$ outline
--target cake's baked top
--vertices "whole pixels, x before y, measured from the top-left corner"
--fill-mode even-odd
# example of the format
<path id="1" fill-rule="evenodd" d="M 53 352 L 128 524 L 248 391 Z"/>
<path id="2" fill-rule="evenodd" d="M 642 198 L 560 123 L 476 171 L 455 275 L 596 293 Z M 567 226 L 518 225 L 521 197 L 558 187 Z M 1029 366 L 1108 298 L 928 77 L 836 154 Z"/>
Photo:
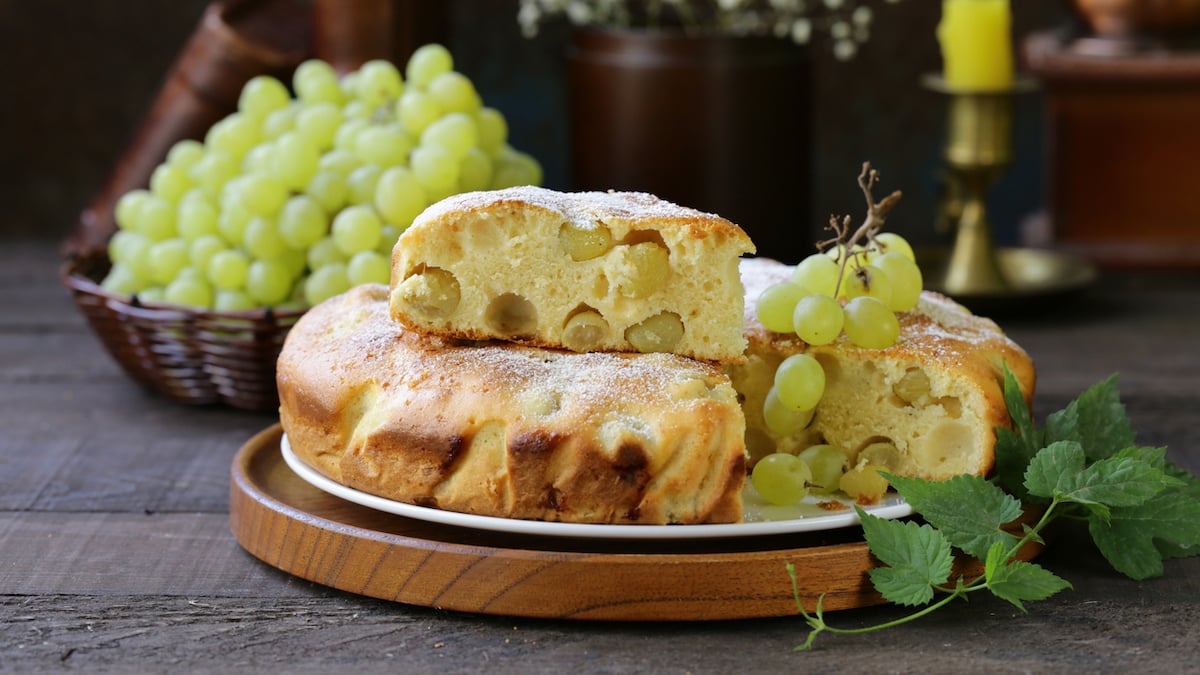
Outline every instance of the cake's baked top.
<path id="1" fill-rule="evenodd" d="M 282 422 L 296 453 L 330 478 L 368 492 L 401 501 L 484 515 L 573 522 L 654 523 L 731 522 L 740 518 L 740 492 L 745 473 L 743 422 L 734 391 L 719 367 L 671 354 L 571 353 L 497 342 L 471 343 L 408 331 L 389 318 L 385 286 L 362 286 L 310 309 L 290 331 L 277 367 Z"/>
<path id="2" fill-rule="evenodd" d="M 392 253 L 391 315 L 414 330 L 464 339 L 497 339 L 576 351 L 669 352 L 706 360 L 734 362 L 742 360 L 745 346 L 740 318 L 743 292 L 738 271 L 738 257 L 755 249 L 741 228 L 718 216 L 675 205 L 646 193 L 621 192 L 562 193 L 535 187 L 515 188 L 457 195 L 438 202 L 421 214 L 399 239 Z"/>

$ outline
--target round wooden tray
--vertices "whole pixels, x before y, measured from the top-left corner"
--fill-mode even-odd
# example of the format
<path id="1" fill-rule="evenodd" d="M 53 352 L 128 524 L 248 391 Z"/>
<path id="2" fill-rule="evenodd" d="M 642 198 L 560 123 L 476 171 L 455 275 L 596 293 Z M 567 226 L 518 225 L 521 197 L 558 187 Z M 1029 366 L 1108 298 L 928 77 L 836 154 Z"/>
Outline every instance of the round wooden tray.
<path id="1" fill-rule="evenodd" d="M 792 615 L 798 613 L 785 564 L 796 566 L 800 597 L 810 611 L 823 593 L 825 610 L 840 610 L 884 603 L 865 573 L 875 564 L 857 526 L 814 533 L 730 539 L 655 541 L 622 541 L 514 535 L 435 524 L 380 512 L 342 500 L 305 483 L 285 464 L 280 450 L 281 428 L 276 424 L 254 436 L 238 451 L 232 466 L 230 521 L 235 538 L 248 552 L 276 568 L 305 579 L 348 592 L 410 604 L 469 612 L 526 617 L 601 620 L 708 620 Z"/>

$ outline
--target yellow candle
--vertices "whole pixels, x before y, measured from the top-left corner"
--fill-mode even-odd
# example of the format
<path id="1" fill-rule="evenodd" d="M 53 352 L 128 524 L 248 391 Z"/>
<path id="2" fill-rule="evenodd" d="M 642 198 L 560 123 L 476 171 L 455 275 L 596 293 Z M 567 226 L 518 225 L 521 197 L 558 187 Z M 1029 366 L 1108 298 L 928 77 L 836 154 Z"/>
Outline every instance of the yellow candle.
<path id="1" fill-rule="evenodd" d="M 942 19 L 937 31 L 943 58 L 945 82 L 950 88 L 965 90 L 1002 90 L 1012 85 L 1014 71 L 1011 38 L 1011 14 L 1008 0 L 944 0 Z"/>

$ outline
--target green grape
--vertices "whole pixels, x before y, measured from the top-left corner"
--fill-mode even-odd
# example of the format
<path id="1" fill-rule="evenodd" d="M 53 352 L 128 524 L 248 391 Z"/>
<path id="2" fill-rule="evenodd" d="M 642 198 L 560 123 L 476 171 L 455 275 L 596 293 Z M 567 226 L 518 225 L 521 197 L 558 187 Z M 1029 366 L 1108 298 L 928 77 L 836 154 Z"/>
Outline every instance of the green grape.
<path id="1" fill-rule="evenodd" d="M 241 245 L 243 241 L 246 227 L 254 215 L 244 206 L 239 201 L 224 205 L 218 217 L 218 229 L 221 235 L 232 245 Z"/>
<path id="2" fill-rule="evenodd" d="M 415 89 L 408 89 L 397 102 L 395 108 L 395 115 L 408 133 L 418 136 L 433 122 L 439 118 L 443 112 L 438 102 L 428 93 Z"/>
<path id="3" fill-rule="evenodd" d="M 396 125 L 370 125 L 359 132 L 355 140 L 354 151 L 357 157 L 365 163 L 374 164 L 383 168 L 408 163 L 409 154 L 413 149 L 413 143 L 405 131 Z"/>
<path id="4" fill-rule="evenodd" d="M 349 197 L 349 189 L 344 175 L 333 171 L 318 171 L 309 183 L 304 192 L 315 201 L 328 214 L 336 213 L 346 205 Z"/>
<path id="5" fill-rule="evenodd" d="M 266 75 L 257 75 L 246 82 L 240 93 L 237 105 L 239 111 L 250 117 L 262 120 L 273 111 L 286 107 L 291 101 L 290 95 L 285 85 L 276 78 Z"/>
<path id="6" fill-rule="evenodd" d="M 817 253 L 806 257 L 797 264 L 792 276 L 792 281 L 816 293 L 833 297 L 840 273 L 837 262 L 825 254 Z"/>
<path id="7" fill-rule="evenodd" d="M 793 314 L 798 301 L 810 293 L 807 289 L 797 284 L 790 282 L 781 282 L 770 286 L 763 290 L 756 302 L 755 311 L 760 322 L 769 330 L 782 333 L 789 333 L 793 331 Z"/>
<path id="8" fill-rule="evenodd" d="M 331 236 L 327 236 L 314 244 L 307 250 L 307 262 L 310 269 L 316 269 L 330 265 L 347 262 L 349 258 L 346 254 L 342 252 Z"/>
<path id="9" fill-rule="evenodd" d="M 161 284 L 166 284 L 172 281 L 189 262 L 189 250 L 188 243 L 180 238 L 171 238 L 156 242 L 149 250 L 151 275 L 149 280 Z"/>
<path id="10" fill-rule="evenodd" d="M 177 212 L 177 233 L 187 241 L 194 241 L 200 237 L 219 233 L 218 224 L 219 213 L 216 207 L 206 200 L 202 199 L 185 199 L 179 206 Z"/>
<path id="11" fill-rule="evenodd" d="M 292 286 L 292 279 L 284 262 L 280 260 L 255 260 L 249 265 L 245 286 L 247 294 L 260 305 L 269 306 L 274 306 L 287 298 Z"/>
<path id="12" fill-rule="evenodd" d="M 824 394 L 826 377 L 823 367 L 815 358 L 807 354 L 796 354 L 784 359 L 777 368 L 774 379 L 774 387 L 781 403 L 795 410 L 814 410 Z"/>
<path id="13" fill-rule="evenodd" d="M 154 241 L 162 241 L 175 237 L 177 233 L 177 217 L 174 205 L 162 198 L 152 194 L 144 200 L 144 202 L 138 212 L 138 221 L 136 230 Z"/>
<path id="14" fill-rule="evenodd" d="M 136 257 L 145 254 L 152 242 L 144 235 L 130 230 L 117 230 L 109 240 L 107 250 L 110 261 L 115 264 L 124 264 Z"/>
<path id="15" fill-rule="evenodd" d="M 478 129 L 478 145 L 482 150 L 490 155 L 498 151 L 507 143 L 508 129 L 506 118 L 498 110 L 488 107 L 482 107 L 475 116 Z"/>
<path id="16" fill-rule="evenodd" d="M 228 153 L 215 150 L 210 150 L 190 168 L 189 173 L 195 184 L 203 189 L 211 196 L 218 196 L 227 181 L 239 173 L 239 162 Z"/>
<path id="17" fill-rule="evenodd" d="M 836 339 L 842 330 L 844 322 L 844 311 L 840 303 L 828 295 L 812 294 L 800 299 L 793 312 L 793 329 L 798 337 L 812 345 L 825 345 Z"/>
<path id="18" fill-rule="evenodd" d="M 431 43 L 417 48 L 410 57 L 406 65 L 406 77 L 412 87 L 423 88 L 428 87 L 435 77 L 452 70 L 453 66 L 453 59 L 449 50 L 441 44 Z"/>
<path id="19" fill-rule="evenodd" d="M 219 312 L 236 312 L 249 310 L 255 308 L 255 304 L 252 298 L 248 294 L 241 290 L 217 290 L 214 297 L 213 308 Z"/>
<path id="20" fill-rule="evenodd" d="M 189 265 L 198 270 L 206 270 L 210 260 L 216 253 L 227 249 L 228 245 L 223 238 L 216 234 L 205 234 L 189 242 Z"/>
<path id="21" fill-rule="evenodd" d="M 130 239 L 120 244 L 122 258 L 119 262 L 125 266 L 140 279 L 145 280 L 145 284 L 151 284 L 150 280 L 153 275 L 151 264 L 152 260 L 151 250 L 156 242 L 138 233 L 129 232 L 136 235 L 137 239 Z"/>
<path id="22" fill-rule="evenodd" d="M 368 119 L 345 119 L 335 134 L 334 143 L 334 148 L 337 149 L 353 152 L 356 146 L 357 138 L 358 134 L 371 125 Z"/>
<path id="23" fill-rule="evenodd" d="M 372 164 L 367 164 L 356 169 L 347 177 L 346 182 L 349 191 L 348 202 L 355 205 L 373 203 L 377 184 L 383 171 L 379 166 Z"/>
<path id="24" fill-rule="evenodd" d="M 322 102 L 302 107 L 296 117 L 294 131 L 312 146 L 321 151 L 332 149 L 336 133 L 342 122 L 342 110 L 333 103 Z"/>
<path id="25" fill-rule="evenodd" d="M 542 179 L 542 170 L 540 164 L 530 156 L 505 146 L 495 157 L 496 165 L 491 188 L 496 189 L 525 185 L 533 185 L 540 184 Z"/>
<path id="26" fill-rule="evenodd" d="M 283 207 L 278 218 L 278 231 L 286 245 L 296 249 L 306 249 L 322 239 L 327 234 L 329 227 L 329 218 L 326 211 L 318 200 L 308 195 L 297 195 L 288 200 Z"/>
<path id="27" fill-rule="evenodd" d="M 851 300 L 845 307 L 845 318 L 844 331 L 852 343 L 867 349 L 882 349 L 894 345 L 899 336 L 899 325 L 895 314 L 882 302 L 875 298 L 863 296 Z"/>
<path id="28" fill-rule="evenodd" d="M 307 271 L 307 258 L 306 251 L 302 249 L 288 248 L 275 260 L 281 261 L 285 267 L 290 279 L 294 281 L 302 276 Z"/>
<path id="29" fill-rule="evenodd" d="M 846 454 L 836 446 L 825 444 L 811 446 L 800 453 L 798 457 L 807 464 L 812 474 L 810 490 L 813 494 L 828 495 L 838 490 L 841 478 L 848 468 L 848 462 Z"/>
<path id="30" fill-rule="evenodd" d="M 213 289 L 201 279 L 188 276 L 177 278 L 165 286 L 163 300 L 169 304 L 202 308 L 207 308 L 212 305 L 213 297 Z"/>
<path id="31" fill-rule="evenodd" d="M 209 148 L 217 151 L 224 152 L 235 158 L 241 158 L 254 146 L 261 141 L 260 127 L 255 119 L 240 113 L 233 113 L 215 123 L 207 132 L 204 143 Z"/>
<path id="32" fill-rule="evenodd" d="M 186 279 L 184 280 L 201 281 L 207 283 L 204 273 L 189 264 L 187 264 L 179 270 L 174 280 Z"/>
<path id="33" fill-rule="evenodd" d="M 345 97 L 332 66 L 325 62 L 317 59 L 310 59 L 300 64 L 296 69 L 293 76 L 293 87 L 299 99 L 307 104 L 323 102 L 329 102 L 341 105 Z"/>
<path id="34" fill-rule="evenodd" d="M 372 208 L 366 205 L 355 205 L 342 210 L 334 219 L 331 228 L 332 236 L 338 247 L 344 254 L 351 256 L 360 251 L 372 250 L 377 246 L 381 232 L 382 223 Z"/>
<path id="35" fill-rule="evenodd" d="M 162 286 L 148 286 L 136 292 L 139 302 L 146 304 L 165 304 L 165 292 Z"/>
<path id="36" fill-rule="evenodd" d="M 914 252 L 911 246 L 901 235 L 890 232 L 884 232 L 875 236 L 875 242 L 878 246 L 880 250 L 880 254 L 885 254 L 889 252 L 895 252 L 899 253 L 910 260 L 915 262 L 915 257 Z"/>
<path id="37" fill-rule="evenodd" d="M 320 156 L 317 149 L 295 131 L 285 134 L 275 141 L 276 145 L 273 160 L 273 173 L 286 188 L 301 192 L 316 173 Z"/>
<path id="38" fill-rule="evenodd" d="M 764 422 L 770 431 L 781 436 L 790 436 L 808 427 L 813 418 L 814 410 L 795 410 L 785 405 L 780 401 L 776 388 L 772 387 L 768 392 L 763 405 Z"/>
<path id="39" fill-rule="evenodd" d="M 391 267 L 389 259 L 375 251 L 361 251 L 351 258 L 346 268 L 346 272 L 350 285 L 359 285 L 369 283 L 387 284 L 390 280 Z"/>
<path id="40" fill-rule="evenodd" d="M 491 158 L 481 149 L 477 147 L 471 147 L 459 162 L 459 189 L 464 192 L 486 190 L 493 179 L 493 166 Z"/>
<path id="41" fill-rule="evenodd" d="M 235 249 L 225 249 L 214 254 L 210 259 L 206 268 L 206 277 L 212 285 L 221 290 L 238 290 L 245 286 L 250 265 L 250 259 L 243 251 Z"/>
<path id="42" fill-rule="evenodd" d="M 469 149 L 475 147 L 479 139 L 479 132 L 475 120 L 472 116 L 459 112 L 452 112 L 434 121 L 425 128 L 420 137 L 420 145 L 437 145 L 447 150 L 457 159 L 461 159 Z"/>
<path id="43" fill-rule="evenodd" d="M 252 219 L 247 225 L 244 235 L 242 246 L 251 256 L 263 260 L 273 260 L 282 256 L 289 246 L 280 233 L 275 221 L 269 218 L 259 216 Z"/>
<path id="44" fill-rule="evenodd" d="M 871 265 L 879 268 L 887 275 L 891 288 L 890 298 L 887 302 L 889 309 L 898 312 L 908 311 L 914 308 L 919 300 L 923 284 L 922 274 L 916 263 L 899 250 L 893 250 L 876 257 Z"/>
<path id="45" fill-rule="evenodd" d="M 444 112 L 463 112 L 473 114 L 482 108 L 482 102 L 471 80 L 461 73 L 451 70 L 435 76 L 429 83 L 427 89 L 429 93 L 437 102 Z"/>
<path id="46" fill-rule="evenodd" d="M 851 299 L 858 297 L 872 297 L 887 305 L 891 302 L 892 286 L 886 273 L 871 263 L 860 267 L 849 268 L 843 283 L 842 293 L 846 298 Z"/>
<path id="47" fill-rule="evenodd" d="M 347 265 L 339 263 L 327 265 L 313 271 L 304 283 L 304 296 L 309 305 L 315 305 L 329 298 L 342 293 L 350 288 L 350 283 L 347 272 Z"/>
<path id="48" fill-rule="evenodd" d="M 425 190 L 407 167 L 398 166 L 387 169 L 380 175 L 375 187 L 374 206 L 384 221 L 405 228 L 423 211 L 427 204 Z"/>
<path id="49" fill-rule="evenodd" d="M 114 216 L 117 226 L 124 230 L 137 230 L 141 209 L 152 194 L 148 189 L 134 189 L 123 194 L 116 203 L 114 209 Z"/>
<path id="50" fill-rule="evenodd" d="M 288 198 L 288 191 L 281 181 L 273 176 L 258 174 L 253 174 L 240 177 L 237 187 L 237 196 L 245 207 L 254 215 L 270 217 L 276 215 Z"/>
<path id="51" fill-rule="evenodd" d="M 321 157 L 318 163 L 318 172 L 332 172 L 344 177 L 349 175 L 352 171 L 362 166 L 362 161 L 350 150 L 336 147 L 325 152 Z"/>
<path id="52" fill-rule="evenodd" d="M 112 293 L 122 295 L 132 295 L 142 290 L 147 282 L 126 265 L 117 263 L 113 265 L 101 283 L 101 287 Z"/>
<path id="53" fill-rule="evenodd" d="M 201 142 L 191 139 L 184 139 L 173 144 L 167 154 L 166 163 L 173 167 L 180 169 L 186 172 L 205 155 L 205 148 Z"/>
<path id="54" fill-rule="evenodd" d="M 169 202 L 177 204 L 185 193 L 193 187 L 192 183 L 187 173 L 186 169 L 168 164 L 161 164 L 155 168 L 150 177 L 150 188 L 153 193 Z"/>
<path id="55" fill-rule="evenodd" d="M 271 174 L 274 164 L 275 143 L 271 141 L 266 141 L 251 148 L 242 159 L 241 166 L 243 173 Z"/>
<path id="56" fill-rule="evenodd" d="M 418 182 L 427 190 L 432 193 L 443 193 L 454 188 L 458 180 L 458 160 L 448 151 L 440 146 L 432 145 L 421 145 L 412 151 L 410 159 L 412 171 Z"/>
<path id="57" fill-rule="evenodd" d="M 751 481 L 755 489 L 764 500 L 777 505 L 789 505 L 798 503 L 807 495 L 812 477 L 811 469 L 795 455 L 784 453 L 772 453 L 762 458 L 756 463 L 751 475 Z"/>
<path id="58" fill-rule="evenodd" d="M 341 112 L 343 119 L 354 119 L 369 120 L 373 113 L 372 109 L 367 106 L 363 101 L 355 99 L 349 101 L 342 107 Z M 345 78 L 343 78 L 343 90 L 346 91 Z"/>
<path id="59" fill-rule="evenodd" d="M 390 260 L 396 243 L 404 228 L 385 222 L 381 229 L 381 234 L 379 243 L 375 250 L 389 260 Z"/>
<path id="60" fill-rule="evenodd" d="M 343 74 L 339 80 L 339 85 L 343 93 L 343 97 L 347 100 L 347 106 L 356 100 L 357 92 L 357 82 L 359 75 L 359 71 L 355 70 Z"/>
<path id="61" fill-rule="evenodd" d="M 285 107 L 272 111 L 267 115 L 262 124 L 262 136 L 264 140 L 275 140 L 295 128 L 295 122 L 301 107 L 297 104 L 291 104 Z"/>
<path id="62" fill-rule="evenodd" d="M 380 59 L 365 62 L 357 72 L 354 82 L 357 97 L 365 103 L 368 107 L 373 108 L 386 102 L 398 99 L 403 92 L 404 86 L 400 73 L 394 65 L 388 61 Z"/>

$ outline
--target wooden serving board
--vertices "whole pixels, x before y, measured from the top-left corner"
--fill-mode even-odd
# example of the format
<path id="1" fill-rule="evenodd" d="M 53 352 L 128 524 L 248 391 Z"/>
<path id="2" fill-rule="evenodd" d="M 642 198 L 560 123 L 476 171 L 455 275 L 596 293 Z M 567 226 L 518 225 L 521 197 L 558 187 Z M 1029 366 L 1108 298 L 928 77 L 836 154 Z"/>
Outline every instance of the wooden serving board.
<path id="1" fill-rule="evenodd" d="M 305 483 L 285 464 L 280 450 L 281 428 L 276 424 L 252 437 L 237 453 L 232 466 L 230 521 L 235 538 L 250 554 L 279 569 L 305 579 L 348 592 L 415 605 L 487 614 L 564 619 L 657 621 L 730 619 L 790 615 L 798 613 L 785 564 L 796 566 L 800 596 L 810 612 L 823 593 L 825 611 L 885 603 L 871 585 L 866 572 L 875 564 L 857 526 L 813 533 L 726 539 L 650 541 L 603 540 L 507 534 L 437 524 L 384 513 L 342 500 Z"/>

